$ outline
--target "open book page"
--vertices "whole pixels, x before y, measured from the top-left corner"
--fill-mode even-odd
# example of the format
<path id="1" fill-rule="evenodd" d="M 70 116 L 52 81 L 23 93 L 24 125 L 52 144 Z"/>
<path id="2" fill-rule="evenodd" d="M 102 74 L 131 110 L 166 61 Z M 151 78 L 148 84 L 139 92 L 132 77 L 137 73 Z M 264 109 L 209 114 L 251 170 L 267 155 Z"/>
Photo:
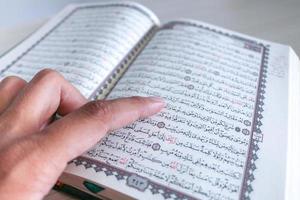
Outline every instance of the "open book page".
<path id="1" fill-rule="evenodd" d="M 286 164 L 288 99 L 288 69 L 289 51 L 288 47 L 259 40 L 206 24 L 192 21 L 174 21 L 163 26 L 133 63 L 111 92 L 108 98 L 115 98 L 135 95 L 150 96 L 161 96 L 166 100 L 167 106 L 162 112 L 153 117 L 141 120 L 122 129 L 112 132 L 84 155 L 76 159 L 68 166 L 66 173 L 80 176 L 138 199 L 189 199 L 218 200 L 249 199 L 284 199 Z"/>
<path id="2" fill-rule="evenodd" d="M 81 4 L 69 6 L 43 27 L 18 47 L 10 52 L 0 60 L 1 72 L 1 78 L 11 75 L 15 75 L 20 76 L 28 81 L 40 70 L 44 68 L 49 68 L 54 69 L 62 73 L 64 77 L 80 90 L 84 96 L 89 97 L 110 74 L 149 30 L 158 23 L 157 19 L 151 12 L 139 5 L 132 3 L 100 3 L 96 4 Z"/>

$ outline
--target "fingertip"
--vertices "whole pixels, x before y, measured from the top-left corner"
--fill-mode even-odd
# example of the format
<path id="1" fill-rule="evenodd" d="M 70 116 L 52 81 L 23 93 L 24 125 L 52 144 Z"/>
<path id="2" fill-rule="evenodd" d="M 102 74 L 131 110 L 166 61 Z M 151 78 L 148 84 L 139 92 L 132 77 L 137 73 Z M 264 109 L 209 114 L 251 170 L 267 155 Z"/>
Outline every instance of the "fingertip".
<path id="1" fill-rule="evenodd" d="M 166 103 L 163 98 L 154 96 L 152 97 L 144 97 L 147 103 L 146 105 L 145 103 L 146 112 L 143 113 L 142 117 L 147 117 L 155 114 L 162 110 L 166 105 Z"/>

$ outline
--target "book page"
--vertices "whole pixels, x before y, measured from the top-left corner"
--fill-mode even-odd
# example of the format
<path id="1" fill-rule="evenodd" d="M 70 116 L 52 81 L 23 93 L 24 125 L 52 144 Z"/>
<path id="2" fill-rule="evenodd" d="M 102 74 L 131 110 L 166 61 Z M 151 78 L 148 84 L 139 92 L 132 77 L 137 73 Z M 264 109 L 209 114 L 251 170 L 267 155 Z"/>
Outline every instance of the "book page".
<path id="1" fill-rule="evenodd" d="M 140 5 L 129 3 L 120 3 L 80 4 L 68 7 L 21 45 L 2 58 L 0 62 L 1 70 L 0 78 L 2 79 L 7 76 L 14 75 L 21 77 L 28 81 L 39 71 L 45 68 L 50 68 L 58 71 L 79 90 L 84 96 L 89 97 L 113 71 L 116 67 L 130 52 L 134 47 L 149 30 L 159 22 L 152 13 Z"/>
<path id="2" fill-rule="evenodd" d="M 126 127 L 111 133 L 84 155 L 72 161 L 66 172 L 76 174 L 137 199 L 187 199 L 218 200 L 248 199 L 254 195 L 255 199 L 282 199 L 284 192 L 287 127 L 287 74 L 288 48 L 248 37 L 194 21 L 175 21 L 167 24 L 162 27 L 120 80 L 110 94 L 109 99 L 135 95 L 150 96 L 161 96 L 166 100 L 167 106 L 162 112 L 150 118 L 140 120 Z M 273 188 L 263 187 L 272 180 Z M 275 188 L 277 192 L 268 191 Z M 276 167 L 271 166 L 275 161 Z"/>

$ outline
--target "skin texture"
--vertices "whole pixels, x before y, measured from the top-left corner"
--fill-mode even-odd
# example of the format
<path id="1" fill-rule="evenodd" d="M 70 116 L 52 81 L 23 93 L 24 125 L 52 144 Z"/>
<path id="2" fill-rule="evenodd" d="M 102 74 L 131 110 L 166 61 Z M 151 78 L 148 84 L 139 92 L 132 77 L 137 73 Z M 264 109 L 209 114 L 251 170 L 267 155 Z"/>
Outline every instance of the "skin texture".
<path id="1" fill-rule="evenodd" d="M 47 69 L 41 71 L 28 83 L 20 78 L 11 76 L 6 78 L 0 82 L 0 199 L 13 199 L 17 200 L 21 199 L 32 200 L 42 199 L 49 191 L 65 168 L 68 161 L 73 159 L 83 153 L 95 144 L 110 131 L 124 126 L 131 123 L 140 118 L 144 118 L 159 112 L 165 105 L 162 99 L 157 97 L 133 97 L 106 101 L 100 100 L 89 102 L 68 82 L 57 72 Z M 53 122 L 53 117 L 55 113 L 61 114 L 62 118 Z"/>

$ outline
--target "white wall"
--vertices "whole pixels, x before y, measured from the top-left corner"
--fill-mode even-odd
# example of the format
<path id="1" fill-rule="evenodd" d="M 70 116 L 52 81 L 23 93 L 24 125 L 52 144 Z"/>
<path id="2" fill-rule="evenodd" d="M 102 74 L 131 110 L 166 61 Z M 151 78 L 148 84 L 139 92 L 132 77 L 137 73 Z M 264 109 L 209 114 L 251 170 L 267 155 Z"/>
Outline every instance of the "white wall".
<path id="1" fill-rule="evenodd" d="M 71 2 L 81 1 L 83 0 L 48 0 L 50 1 L 42 0 L 0 0 L 0 29 L 10 28 L 15 26 L 29 23 L 40 20 L 42 18 L 44 19 L 52 15 L 60 10 L 67 4 Z"/>

